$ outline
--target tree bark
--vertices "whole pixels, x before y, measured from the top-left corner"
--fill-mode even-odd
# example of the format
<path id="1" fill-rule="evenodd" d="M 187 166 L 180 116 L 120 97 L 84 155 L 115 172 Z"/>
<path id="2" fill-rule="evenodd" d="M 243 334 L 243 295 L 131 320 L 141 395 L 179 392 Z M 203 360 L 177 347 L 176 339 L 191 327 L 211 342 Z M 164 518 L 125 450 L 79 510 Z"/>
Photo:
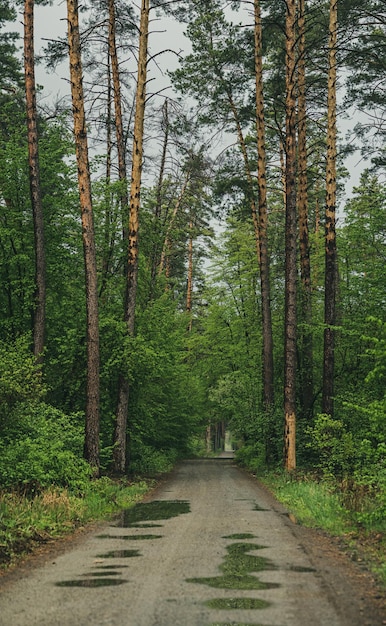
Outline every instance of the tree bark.
<path id="1" fill-rule="evenodd" d="M 162 194 L 166 162 L 167 152 L 169 137 L 169 113 L 168 100 L 166 99 L 162 108 L 164 137 L 162 151 L 160 167 L 156 192 L 156 204 L 154 214 L 154 223 L 156 230 L 155 232 L 158 233 L 159 225 L 162 212 L 162 206 L 163 194 Z M 157 238 L 157 235 L 155 234 L 152 246 L 151 261 L 151 272 L 150 295 L 150 299 L 151 301 L 154 297 L 156 285 L 157 269 L 160 265 L 160 243 Z"/>
<path id="2" fill-rule="evenodd" d="M 260 259 L 261 308 L 262 312 L 263 340 L 263 400 L 266 411 L 271 411 L 274 404 L 274 377 L 273 354 L 273 339 L 270 294 L 270 261 L 268 247 L 268 236 L 267 231 L 268 223 L 267 200 L 266 166 L 265 123 L 263 85 L 262 40 L 262 34 L 260 0 L 254 0 L 255 34 L 255 65 L 256 87 L 256 119 L 258 163 L 257 167 L 259 196 L 258 201 L 258 215 Z"/>
<path id="3" fill-rule="evenodd" d="M 177 198 L 174 206 L 173 211 L 168 224 L 162 248 L 158 271 L 158 275 L 161 275 L 163 271 L 167 270 L 168 262 L 168 249 L 170 249 L 171 242 L 170 239 L 170 235 L 176 218 L 187 190 L 188 185 L 190 181 L 191 175 L 190 169 L 188 170 L 182 185 L 178 198 Z"/>
<path id="4" fill-rule="evenodd" d="M 286 223 L 285 246 L 285 302 L 284 391 L 285 430 L 284 437 L 284 459 L 285 469 L 290 472 L 296 468 L 296 350 L 297 328 L 296 300 L 297 296 L 297 274 L 296 263 L 297 259 L 296 170 L 296 83 L 295 79 L 296 63 L 295 55 L 296 41 L 296 0 L 287 0 L 286 31 L 286 173 Z"/>
<path id="5" fill-rule="evenodd" d="M 187 286 L 186 306 L 186 310 L 188 317 L 188 331 L 190 332 L 192 329 L 192 305 L 193 283 L 193 231 L 194 225 L 192 217 L 189 223 L 189 232 L 188 255 L 188 263 Z"/>
<path id="6" fill-rule="evenodd" d="M 333 416 L 334 410 L 334 393 L 335 339 L 336 309 L 337 265 L 336 232 L 336 149 L 337 130 L 336 125 L 336 87 L 337 75 L 336 58 L 337 36 L 337 0 L 330 0 L 329 37 L 328 77 L 327 150 L 326 177 L 326 201 L 325 224 L 325 314 L 323 383 L 322 412 Z"/>
<path id="7" fill-rule="evenodd" d="M 119 66 L 116 43 L 115 0 L 109 0 L 109 51 L 111 63 L 114 99 L 116 139 L 117 143 L 118 163 L 118 174 L 121 185 L 120 197 L 123 217 L 123 223 L 127 225 L 128 217 L 129 197 L 128 197 L 127 174 L 125 144 L 122 110 L 121 87 L 120 81 Z"/>
<path id="8" fill-rule="evenodd" d="M 84 454 L 97 476 L 99 472 L 99 337 L 97 269 L 90 174 L 84 100 L 78 8 L 78 0 L 67 0 L 68 38 L 71 88 L 77 165 L 82 228 L 86 290 L 87 340 L 87 379 L 85 435 Z"/>
<path id="9" fill-rule="evenodd" d="M 135 324 L 135 310 L 137 290 L 139 239 L 139 215 L 143 152 L 144 121 L 146 100 L 148 41 L 150 0 L 142 0 L 141 5 L 137 81 L 135 104 L 134 135 L 133 142 L 128 235 L 128 245 L 125 308 L 124 316 L 129 336 L 134 336 Z M 117 473 L 124 473 L 128 464 L 127 451 L 127 429 L 129 394 L 129 383 L 124 373 L 120 379 L 114 439 L 114 468 Z"/>
<path id="10" fill-rule="evenodd" d="M 24 9 L 24 58 L 27 126 L 30 193 L 33 217 L 35 248 L 35 283 L 36 289 L 34 307 L 34 326 L 33 331 L 34 355 L 38 364 L 42 364 L 45 341 L 46 295 L 46 271 L 43 210 L 41 194 L 38 139 L 35 71 L 34 48 L 34 0 L 25 0 Z"/>
<path id="11" fill-rule="evenodd" d="M 305 418 L 309 418 L 312 410 L 313 396 L 313 348 L 312 325 L 312 292 L 310 254 L 308 208 L 307 161 L 306 83 L 305 52 L 305 0 L 298 0 L 298 48 L 299 52 L 298 57 L 298 203 L 301 285 L 301 309 L 302 313 L 301 350 L 301 363 L 302 413 Z"/>

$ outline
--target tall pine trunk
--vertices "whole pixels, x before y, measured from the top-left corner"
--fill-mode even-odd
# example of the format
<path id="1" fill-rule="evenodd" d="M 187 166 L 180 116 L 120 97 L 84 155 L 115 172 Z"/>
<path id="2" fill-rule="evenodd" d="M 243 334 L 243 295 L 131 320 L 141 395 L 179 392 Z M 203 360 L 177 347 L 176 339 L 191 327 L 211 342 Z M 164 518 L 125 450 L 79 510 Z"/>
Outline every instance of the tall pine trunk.
<path id="1" fill-rule="evenodd" d="M 284 403 L 285 421 L 284 444 L 284 462 L 286 471 L 293 471 L 296 467 L 296 356 L 297 322 L 296 302 L 297 298 L 297 270 L 296 266 L 297 256 L 297 234 L 296 187 L 296 82 L 295 78 L 296 66 L 295 52 L 296 46 L 296 0 L 287 0 L 286 31 L 286 164 L 285 168 L 286 200 L 285 264 L 285 334 L 284 357 Z"/>
<path id="2" fill-rule="evenodd" d="M 325 225 L 325 315 L 323 381 L 322 412 L 333 416 L 334 408 L 334 362 L 336 310 L 337 266 L 336 233 L 336 149 L 337 134 L 336 123 L 336 92 L 337 70 L 336 64 L 337 28 L 337 0 L 330 0 L 329 39 L 328 72 L 327 151 L 326 176 L 326 202 Z"/>
<path id="3" fill-rule="evenodd" d="M 78 0 L 67 0 L 68 38 L 71 89 L 78 178 L 85 270 L 87 331 L 87 380 L 85 434 L 84 454 L 97 475 L 99 471 L 99 391 L 100 387 L 99 378 L 99 336 L 97 270 L 90 173 L 84 99 L 78 8 Z"/>
<path id="4" fill-rule="evenodd" d="M 255 64 L 256 86 L 256 121 L 258 162 L 257 166 L 258 182 L 258 208 L 260 259 L 260 271 L 263 341 L 263 395 L 264 407 L 268 412 L 272 409 L 274 402 L 274 379 L 272 322 L 270 296 L 270 261 L 268 247 L 268 235 L 267 231 L 268 225 L 267 198 L 266 163 L 265 130 L 264 98 L 263 93 L 262 34 L 260 0 L 254 0 L 255 32 Z"/>
<path id="5" fill-rule="evenodd" d="M 111 64 L 114 99 L 114 109 L 115 113 L 114 117 L 115 123 L 118 160 L 118 176 L 121 183 L 120 192 L 120 196 L 123 218 L 123 223 L 127 225 L 129 202 L 127 180 L 127 174 L 125 145 L 122 110 L 121 87 L 120 80 L 118 54 L 117 56 L 116 35 L 115 0 L 109 0 L 109 34 L 108 38 L 109 44 L 109 53 Z"/>
<path id="6" fill-rule="evenodd" d="M 301 377 L 302 399 L 302 413 L 305 418 L 311 417 L 313 398 L 313 347 L 312 324 L 312 292 L 310 254 L 308 206 L 307 165 L 306 80 L 305 53 L 305 0 L 298 0 L 298 39 L 299 43 L 298 48 L 299 52 L 298 57 L 298 198 L 300 259 L 301 285 L 301 313 L 302 317 L 301 334 Z"/>
<path id="7" fill-rule="evenodd" d="M 148 46 L 149 16 L 150 6 L 149 0 L 142 0 L 141 5 L 137 81 L 135 105 L 134 133 L 133 142 L 129 216 L 126 288 L 124 317 L 126 322 L 128 335 L 133 337 L 135 328 L 135 310 L 137 290 L 139 239 L 139 217 L 143 151 L 144 118 L 145 114 Z M 129 394 L 129 381 L 123 373 L 120 379 L 118 395 L 118 399 L 114 437 L 114 468 L 117 473 L 124 473 L 128 463 L 127 452 L 127 429 Z"/>
<path id="8" fill-rule="evenodd" d="M 188 263 L 187 284 L 186 307 L 186 311 L 188 318 L 188 331 L 190 332 L 192 329 L 193 320 L 192 315 L 192 308 L 193 286 L 193 236 L 194 224 L 193 219 L 191 216 L 189 223 L 188 255 Z"/>
<path id="9" fill-rule="evenodd" d="M 46 271 L 43 212 L 41 193 L 38 142 L 36 94 L 34 48 L 34 0 L 25 0 L 24 9 L 24 58 L 27 126 L 28 144 L 29 172 L 30 191 L 34 229 L 35 251 L 35 285 L 34 322 L 33 335 L 34 353 L 37 363 L 42 363 L 45 340 L 46 294 Z"/>
<path id="10" fill-rule="evenodd" d="M 151 301 L 154 298 L 156 287 L 157 270 L 160 263 L 161 245 L 158 236 L 160 229 L 160 222 L 162 213 L 163 191 L 163 187 L 166 163 L 170 127 L 169 120 L 169 108 L 168 101 L 166 98 L 162 108 L 162 128 L 164 132 L 161 159 L 159 172 L 156 191 L 156 203 L 154 211 L 154 239 L 152 243 L 151 260 L 151 271 L 150 292 L 149 296 Z"/>

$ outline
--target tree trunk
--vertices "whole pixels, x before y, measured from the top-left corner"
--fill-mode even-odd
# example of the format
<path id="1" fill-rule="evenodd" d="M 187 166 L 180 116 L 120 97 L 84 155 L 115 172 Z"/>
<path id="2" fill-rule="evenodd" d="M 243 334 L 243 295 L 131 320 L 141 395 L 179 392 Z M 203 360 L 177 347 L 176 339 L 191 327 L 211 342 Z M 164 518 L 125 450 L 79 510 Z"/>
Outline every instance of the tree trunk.
<path id="1" fill-rule="evenodd" d="M 154 223 L 155 229 L 154 240 L 152 246 L 151 263 L 150 301 L 154 298 L 156 283 L 157 269 L 160 265 L 160 243 L 157 238 L 158 231 L 162 212 L 162 202 L 163 196 L 162 192 L 163 186 L 167 152 L 169 137 L 169 113 L 168 100 L 166 99 L 164 103 L 162 111 L 163 115 L 163 123 L 164 135 L 163 144 L 160 167 L 156 192 L 156 204 L 154 214 Z"/>
<path id="2" fill-rule="evenodd" d="M 168 224 L 162 248 L 158 271 L 158 275 L 161 275 L 164 270 L 167 270 L 168 260 L 168 250 L 170 247 L 170 237 L 173 226 L 179 210 L 181 206 L 183 200 L 191 177 L 191 173 L 188 169 L 178 197 L 176 200 L 172 214 Z"/>
<path id="3" fill-rule="evenodd" d="M 306 105 L 305 39 L 305 0 L 298 0 L 298 39 L 299 43 L 298 66 L 298 202 L 301 284 L 301 309 L 302 313 L 301 350 L 302 407 L 303 417 L 309 418 L 312 410 L 313 396 L 313 349 L 312 326 L 312 294 L 309 237 L 307 172 L 307 140 Z"/>
<path id="4" fill-rule="evenodd" d="M 129 336 L 133 336 L 135 327 L 135 310 L 137 290 L 139 238 L 139 215 L 143 152 L 144 117 L 145 113 L 148 45 L 149 16 L 150 6 L 149 0 L 142 0 L 141 5 L 137 82 L 135 106 L 134 133 L 133 141 L 129 220 L 128 233 L 128 249 L 125 306 L 125 320 Z M 119 473 L 124 473 L 128 462 L 127 455 L 127 428 L 129 393 L 129 384 L 124 374 L 120 380 L 114 439 L 114 470 Z"/>
<path id="5" fill-rule="evenodd" d="M 334 408 L 334 357 L 335 339 L 336 309 L 337 267 L 336 234 L 335 225 L 336 197 L 336 141 L 337 137 L 336 120 L 336 82 L 337 78 L 336 57 L 337 35 L 337 0 L 330 0 L 329 40 L 328 71 L 328 108 L 327 131 L 326 194 L 325 235 L 325 308 L 324 355 L 322 412 L 333 416 Z"/>
<path id="6" fill-rule="evenodd" d="M 85 441 L 84 450 L 85 457 L 93 468 L 96 476 L 99 472 L 99 345 L 98 298 L 96 256 L 89 161 L 84 101 L 78 8 L 78 0 L 67 0 L 68 38 L 71 88 L 77 165 L 84 255 L 86 290 L 87 339 L 87 379 Z"/>
<path id="7" fill-rule="evenodd" d="M 255 236 L 256 250 L 258 262 L 260 266 L 260 251 L 259 226 L 258 207 L 257 207 L 254 195 L 254 186 L 247 148 L 238 112 L 231 93 L 227 89 L 227 95 L 229 104 L 235 123 L 238 139 L 244 162 L 244 169 L 248 184 L 250 195 L 250 200 L 251 214 Z"/>
<path id="8" fill-rule="evenodd" d="M 128 195 L 126 158 L 122 111 L 121 88 L 119 70 L 119 65 L 117 53 L 116 40 L 115 0 L 109 0 L 109 51 L 111 63 L 114 96 L 115 122 L 116 135 L 118 159 L 118 174 L 121 185 L 120 197 L 123 217 L 123 223 L 127 225 L 128 217 L 129 198 Z"/>
<path id="9" fill-rule="evenodd" d="M 111 193 L 110 187 L 111 179 L 112 157 L 112 83 L 110 65 L 110 55 L 108 51 L 107 58 L 107 102 L 106 125 L 106 172 L 105 176 L 106 180 L 105 191 L 104 242 L 101 264 L 101 275 L 99 293 L 99 299 L 101 300 L 107 287 L 110 265 L 112 254 L 111 236 L 112 216 Z"/>
<path id="10" fill-rule="evenodd" d="M 37 363 L 42 364 L 45 336 L 46 281 L 46 272 L 43 211 L 41 195 L 38 141 L 35 72 L 34 49 L 34 0 L 25 0 L 24 9 L 24 58 L 27 126 L 28 142 L 29 173 L 30 191 L 34 228 L 35 250 L 35 283 L 36 287 L 34 309 L 34 327 L 33 331 L 34 353 Z"/>
<path id="11" fill-rule="evenodd" d="M 188 317 L 188 331 L 190 332 L 192 329 L 192 305 L 193 283 L 193 229 L 194 225 L 191 217 L 189 224 L 189 232 L 188 255 L 188 264 L 187 287 L 186 306 L 186 310 Z"/>
<path id="12" fill-rule="evenodd" d="M 296 264 L 297 257 L 296 200 L 296 89 L 295 77 L 296 65 L 295 57 L 296 37 L 296 0 L 287 0 L 286 31 L 286 172 L 286 205 L 285 264 L 285 308 L 284 401 L 285 422 L 284 445 L 284 460 L 286 471 L 293 471 L 296 467 L 296 338 L 297 332 L 296 299 L 297 295 L 296 290 L 297 275 Z"/>
<path id="13" fill-rule="evenodd" d="M 266 165 L 265 130 L 265 122 L 263 88 L 262 38 L 262 32 L 260 8 L 260 0 L 254 0 L 255 30 L 255 64 L 256 86 L 256 119 L 258 163 L 257 169 L 259 198 L 258 202 L 259 224 L 260 268 L 260 274 L 262 309 L 263 343 L 263 398 L 265 409 L 270 412 L 274 404 L 274 380 L 272 323 L 270 297 L 270 261 L 269 257 L 267 228 L 268 224 L 267 202 Z"/>

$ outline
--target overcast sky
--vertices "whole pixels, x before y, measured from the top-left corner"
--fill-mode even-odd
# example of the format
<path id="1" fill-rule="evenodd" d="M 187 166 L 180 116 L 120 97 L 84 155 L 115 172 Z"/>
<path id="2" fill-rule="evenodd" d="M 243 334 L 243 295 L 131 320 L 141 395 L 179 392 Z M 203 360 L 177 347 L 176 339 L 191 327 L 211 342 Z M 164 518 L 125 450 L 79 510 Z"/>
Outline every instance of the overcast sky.
<path id="1" fill-rule="evenodd" d="M 35 5 L 35 52 L 38 56 L 49 39 L 62 38 L 66 36 L 66 19 L 67 9 L 66 0 L 54 0 L 52 5 L 43 6 Z M 158 20 L 152 22 L 149 43 L 152 53 L 168 49 L 183 53 L 189 51 L 189 43 L 183 34 L 184 27 L 171 18 L 163 17 Z M 60 65 L 55 72 L 48 72 L 45 68 L 43 63 L 36 67 L 36 79 L 38 84 L 43 86 L 44 90 L 39 98 L 56 100 L 58 96 L 69 96 L 68 73 L 68 63 L 66 62 Z M 157 65 L 149 66 L 150 75 L 154 80 L 151 84 L 151 90 L 154 91 L 169 85 L 169 81 L 166 75 L 167 70 L 176 68 L 178 64 L 177 56 L 170 51 L 157 57 Z M 350 172 L 350 180 L 346 184 L 346 193 L 350 194 L 353 185 L 358 185 L 360 174 L 364 167 L 358 154 L 352 156 L 347 160 L 346 165 Z M 343 135 L 355 123 L 351 120 L 339 120 L 339 126 Z M 245 21 L 250 20 L 245 10 L 235 14 L 235 21 Z M 22 37 L 23 29 L 23 11 L 21 7 L 17 27 Z M 22 48 L 22 38 L 19 44 Z"/>

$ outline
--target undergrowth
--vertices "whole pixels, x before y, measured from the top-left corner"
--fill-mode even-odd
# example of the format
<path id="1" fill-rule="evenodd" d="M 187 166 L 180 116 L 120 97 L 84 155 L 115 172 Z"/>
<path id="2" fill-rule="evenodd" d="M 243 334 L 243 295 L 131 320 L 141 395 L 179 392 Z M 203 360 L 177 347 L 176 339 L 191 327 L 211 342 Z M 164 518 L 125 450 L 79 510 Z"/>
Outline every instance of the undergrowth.
<path id="1" fill-rule="evenodd" d="M 302 473 L 292 475 L 282 472 L 267 472 L 259 475 L 259 479 L 272 491 L 277 499 L 284 504 L 300 524 L 310 527 L 323 529 L 332 535 L 341 537 L 353 558 L 365 560 L 368 566 L 376 575 L 382 585 L 386 586 L 386 534 L 385 519 L 374 513 L 374 498 L 372 494 L 360 489 L 360 486 L 343 482 L 319 479 Z"/>
<path id="2" fill-rule="evenodd" d="M 101 479 L 89 482 L 81 493 L 75 493 L 65 488 L 51 487 L 33 495 L 28 495 L 18 492 L 6 491 L 0 492 L 0 568 L 4 568 L 15 560 L 19 556 L 32 550 L 37 544 L 44 543 L 64 535 L 89 522 L 99 520 L 110 517 L 121 510 L 132 506 L 141 499 L 151 486 L 149 481 L 140 481 L 133 483 L 126 481 L 115 481 L 103 476 Z"/>

